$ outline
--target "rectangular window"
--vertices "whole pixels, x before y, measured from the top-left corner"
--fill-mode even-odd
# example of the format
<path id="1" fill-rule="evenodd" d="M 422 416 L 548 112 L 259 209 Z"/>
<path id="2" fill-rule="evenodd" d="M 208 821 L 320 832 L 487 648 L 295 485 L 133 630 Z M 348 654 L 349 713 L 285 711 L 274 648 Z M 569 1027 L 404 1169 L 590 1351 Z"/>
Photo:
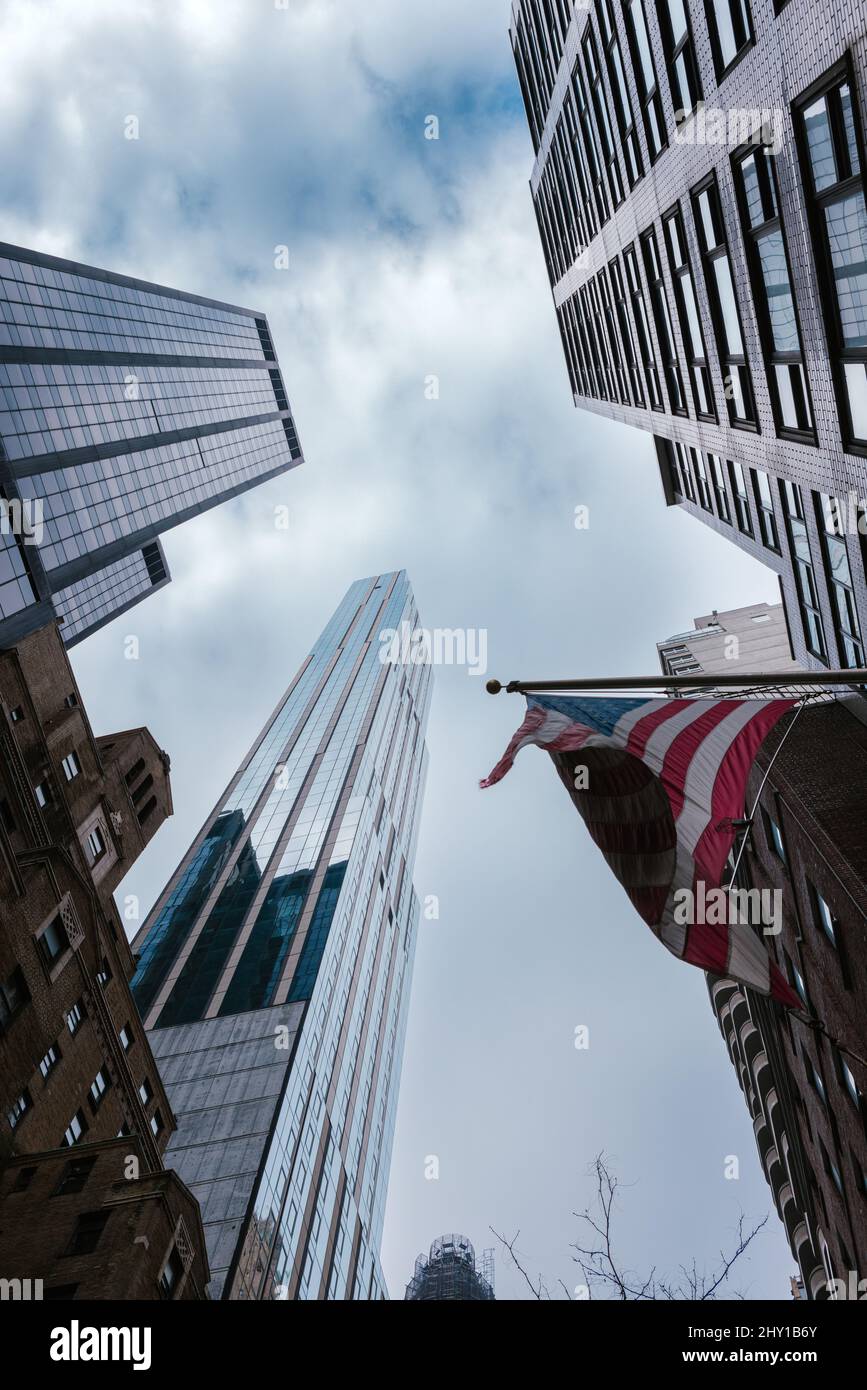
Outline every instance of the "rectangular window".
<path id="1" fill-rule="evenodd" d="M 648 394 L 652 409 L 661 411 L 663 407 L 659 376 L 635 247 L 631 245 L 626 247 L 623 254 L 629 297 L 631 302 L 637 337 L 640 357 L 643 365 Z"/>
<path id="2" fill-rule="evenodd" d="M 765 546 L 777 553 L 781 553 L 776 519 L 774 509 L 773 496 L 768 475 L 762 470 L 756 468 L 753 472 L 755 496 L 762 539 Z"/>
<path id="3" fill-rule="evenodd" d="M 145 1078 L 139 1088 L 139 1096 L 143 1105 L 147 1105 L 153 1097 L 153 1092 L 150 1084 L 147 1078 Z"/>
<path id="4" fill-rule="evenodd" d="M 643 175 L 643 163 L 621 51 L 612 8 L 612 0 L 599 0 L 597 7 L 597 17 L 602 37 L 602 44 L 611 87 L 629 184 L 632 188 Z"/>
<path id="5" fill-rule="evenodd" d="M 171 1300 L 183 1276 L 184 1270 L 183 1262 L 177 1250 L 174 1246 L 159 1278 L 159 1292 L 161 1299 Z"/>
<path id="6" fill-rule="evenodd" d="M 848 73 L 838 67 L 818 93 L 801 100 L 796 108 L 796 123 L 805 192 L 807 196 L 819 270 L 819 279 L 845 444 L 867 453 L 867 209 L 862 173 L 860 124 Z"/>
<path id="7" fill-rule="evenodd" d="M 803 442 L 816 443 L 808 380 L 804 365 L 801 331 L 792 287 L 787 247 L 780 213 L 774 158 L 767 150 L 757 147 L 734 158 L 735 182 L 741 221 L 777 432 Z"/>
<path id="8" fill-rule="evenodd" d="M 728 466 L 732 493 L 734 500 L 738 529 L 747 536 L 753 537 L 754 533 L 747 487 L 742 466 L 738 461 L 729 461 Z"/>
<path id="9" fill-rule="evenodd" d="M 134 1035 L 129 1022 L 120 1029 L 119 1036 L 124 1051 L 129 1051 L 133 1045 L 134 1039 Z"/>
<path id="10" fill-rule="evenodd" d="M 657 0 L 660 25 L 665 52 L 676 125 L 680 125 L 693 110 L 702 97 L 702 90 L 697 66 L 689 17 L 684 0 Z"/>
<path id="11" fill-rule="evenodd" d="M 680 480 L 680 485 L 677 489 L 684 498 L 694 504 L 696 499 L 694 476 L 686 451 L 687 447 L 678 442 L 674 442 L 674 456 L 677 470 Z"/>
<path id="12" fill-rule="evenodd" d="M 53 1197 L 76 1194 L 82 1191 L 96 1162 L 95 1156 L 70 1160 L 65 1164 L 56 1187 L 52 1193 Z"/>
<path id="13" fill-rule="evenodd" d="M 51 801 L 51 792 L 50 787 L 47 781 L 43 781 L 33 787 L 38 806 L 43 809 L 47 807 Z"/>
<path id="14" fill-rule="evenodd" d="M 708 454 L 708 460 L 710 464 L 713 487 L 716 500 L 718 517 L 725 522 L 731 524 L 731 514 L 725 480 L 725 474 L 722 460 L 716 454 Z"/>
<path id="15" fill-rule="evenodd" d="M 647 143 L 651 165 L 655 162 L 667 144 L 660 93 L 654 65 L 643 0 L 625 0 L 625 11 L 635 79 L 642 107 Z"/>
<path id="16" fill-rule="evenodd" d="M 83 1111 L 79 1109 L 72 1118 L 65 1132 L 60 1146 L 72 1146 L 79 1142 L 83 1136 L 87 1131 L 88 1126 Z"/>
<path id="17" fill-rule="evenodd" d="M 717 82 L 721 81 L 724 75 L 742 53 L 752 44 L 754 37 L 748 0 L 706 0 L 707 19 L 714 59 Z"/>
<path id="18" fill-rule="evenodd" d="M 155 1138 L 159 1138 L 163 1131 L 164 1127 L 163 1119 L 160 1111 L 156 1110 L 150 1118 L 150 1127 Z"/>
<path id="19" fill-rule="evenodd" d="M 67 781 L 73 780 L 80 772 L 80 766 L 75 752 L 70 752 L 62 761 L 62 767 Z"/>
<path id="20" fill-rule="evenodd" d="M 680 209 L 676 208 L 663 219 L 670 271 L 674 286 L 682 337 L 689 365 L 695 410 L 700 418 L 716 421 L 716 411 L 711 386 L 705 347 Z"/>
<path id="21" fill-rule="evenodd" d="M 780 480 L 780 488 L 789 536 L 790 546 L 806 643 L 809 651 L 821 661 L 827 663 L 827 647 L 819 604 L 818 593 L 800 487 L 788 480 Z"/>
<path id="22" fill-rule="evenodd" d="M 89 1098 L 92 1111 L 95 1115 L 100 1106 L 110 1085 L 110 1079 L 104 1069 L 100 1069 L 97 1073 L 89 1089 Z"/>
<path id="23" fill-rule="evenodd" d="M 609 215 L 608 193 L 603 168 L 603 164 L 597 143 L 590 106 L 579 62 L 576 60 L 572 75 L 572 91 L 575 103 L 580 142 L 594 195 L 595 210 L 600 226 L 607 222 Z"/>
<path id="24" fill-rule="evenodd" d="M 701 451 L 690 447 L 689 452 L 695 473 L 699 501 L 702 508 L 711 513 L 713 512 L 710 484 L 707 471 L 707 467 L 704 455 Z"/>
<path id="25" fill-rule="evenodd" d="M 757 423 L 751 376 L 743 340 L 739 307 L 735 293 L 719 193 L 715 175 L 692 194 L 693 212 L 704 272 L 705 282 L 718 349 L 730 421 L 733 426 L 755 428 Z"/>
<path id="26" fill-rule="evenodd" d="M 17 967 L 4 981 L 0 982 L 0 1032 L 5 1031 L 20 1011 L 30 999 L 30 995 L 21 967 Z"/>
<path id="27" fill-rule="evenodd" d="M 614 299 L 617 323 L 616 330 L 626 363 L 635 404 L 644 408 L 645 404 L 643 382 L 629 316 L 624 279 L 619 262 L 615 256 L 608 268 L 609 277 Z"/>
<path id="28" fill-rule="evenodd" d="M 787 864 L 787 859 L 782 831 L 775 819 L 769 813 L 764 812 L 766 838 L 774 854 L 783 864 Z"/>
<path id="29" fill-rule="evenodd" d="M 7 1111 L 7 1119 L 11 1129 L 16 1129 L 33 1105 L 32 1099 L 29 1090 L 25 1088 L 15 1100 Z"/>
<path id="30" fill-rule="evenodd" d="M 61 1056 L 59 1045 L 55 1042 L 48 1050 L 39 1063 L 39 1070 L 45 1081 L 59 1063 Z"/>
<path id="31" fill-rule="evenodd" d="M 43 960 L 47 966 L 53 967 L 69 948 L 69 941 L 59 915 L 48 924 L 37 939 L 37 944 Z"/>
<path id="32" fill-rule="evenodd" d="M 846 668 L 864 668 L 864 650 L 846 539 L 846 510 L 839 500 L 825 494 L 813 493 L 814 504 L 821 541 L 826 576 L 832 600 L 834 624 L 841 664 Z"/>
<path id="33" fill-rule="evenodd" d="M 603 78 L 592 28 L 588 25 L 581 43 L 585 67 L 603 162 L 607 171 L 608 183 L 612 201 L 615 208 L 623 202 L 624 193 L 614 137 L 608 110 Z"/>
<path id="34" fill-rule="evenodd" d="M 684 416 L 688 413 L 676 348 L 663 273 L 655 231 L 651 228 L 642 235 L 641 240 L 645 271 L 668 394 L 672 413 Z"/>
<path id="35" fill-rule="evenodd" d="M 19 705 L 13 708 L 10 712 L 10 720 L 14 723 L 22 721 L 25 717 L 24 714 L 23 707 Z"/>
<path id="36" fill-rule="evenodd" d="M 86 1255 L 92 1253 L 96 1248 L 109 1218 L 111 1212 L 105 1208 L 99 1211 L 83 1213 L 78 1217 L 75 1230 L 69 1244 L 64 1252 L 64 1256 L 69 1257 Z"/>
<path id="37" fill-rule="evenodd" d="M 103 832 L 100 826 L 94 826 L 87 836 L 87 844 L 92 866 L 102 858 L 106 851 L 106 845 Z"/>
<path id="38" fill-rule="evenodd" d="M 81 1027 L 85 1017 L 85 1011 L 83 1002 L 80 999 L 69 1011 L 66 1017 L 67 1026 L 71 1035 L 75 1035 Z"/>
<path id="39" fill-rule="evenodd" d="M 814 916 L 817 923 L 831 944 L 837 949 L 838 944 L 837 937 L 837 920 L 829 904 L 814 886 L 810 885 Z"/>

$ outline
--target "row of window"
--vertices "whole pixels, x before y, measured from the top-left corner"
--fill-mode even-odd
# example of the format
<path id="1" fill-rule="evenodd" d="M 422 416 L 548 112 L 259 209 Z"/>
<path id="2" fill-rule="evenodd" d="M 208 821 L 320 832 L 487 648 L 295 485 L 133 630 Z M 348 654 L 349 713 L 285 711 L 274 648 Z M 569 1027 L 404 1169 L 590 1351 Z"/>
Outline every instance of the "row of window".
<path id="1" fill-rule="evenodd" d="M 751 488 L 747 483 L 742 464 L 677 443 L 670 446 L 670 471 L 673 490 L 680 498 L 703 508 L 751 539 L 759 538 L 766 549 L 782 555 L 781 534 L 770 477 L 761 469 L 749 469 Z M 848 519 L 839 500 L 821 492 L 811 493 L 820 550 L 820 562 L 827 586 L 839 660 L 844 669 L 864 667 L 864 645 L 845 533 Z M 827 664 L 829 649 L 819 597 L 818 584 L 802 489 L 790 480 L 779 480 L 779 501 L 807 647 L 812 655 Z M 862 503 L 862 558 L 867 574 L 867 514 Z"/>
<path id="2" fill-rule="evenodd" d="M 846 443 L 867 453 L 867 212 L 862 175 L 861 138 L 848 70 L 843 66 L 794 104 L 795 126 Z M 562 277 L 625 196 L 602 85 L 602 66 L 592 30 L 587 28 L 535 200 L 539 228 L 553 283 Z M 816 443 L 812 406 L 780 206 L 775 160 L 769 150 L 755 143 L 732 156 L 736 198 L 777 433 L 805 443 Z M 692 208 L 730 422 L 738 428 L 759 429 L 716 174 L 711 174 L 691 192 Z M 680 208 L 675 206 L 663 220 L 667 258 L 676 301 L 695 412 L 701 418 L 717 420 Z M 616 76 L 623 71 L 616 32 L 604 2 L 599 9 L 604 58 L 617 99 L 617 125 L 622 142 L 635 132 L 627 91 Z M 687 86 L 692 68 L 680 0 L 668 0 L 681 18 L 672 22 L 680 81 Z M 653 237 L 647 232 L 642 239 L 648 284 L 663 280 Z M 669 401 L 671 412 L 687 414 L 682 388 L 670 368 Z M 663 358 L 675 359 L 673 338 L 657 324 Z M 626 158 L 630 187 L 640 173 L 640 152 Z M 592 397 L 592 379 L 573 389 Z M 561 330 L 568 332 L 568 313 L 561 312 Z"/>

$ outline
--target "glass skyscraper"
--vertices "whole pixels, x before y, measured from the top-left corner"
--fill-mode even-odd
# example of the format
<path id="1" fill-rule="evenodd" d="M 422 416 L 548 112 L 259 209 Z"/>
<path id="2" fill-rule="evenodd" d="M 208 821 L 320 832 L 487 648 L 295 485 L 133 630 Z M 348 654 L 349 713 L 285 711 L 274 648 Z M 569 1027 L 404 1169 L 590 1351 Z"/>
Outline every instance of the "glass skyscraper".
<path id="1" fill-rule="evenodd" d="M 264 314 L 0 243 L 0 644 L 13 642 L 57 615 L 66 645 L 74 644 L 169 581 L 170 577 L 159 538 L 161 532 L 296 465 L 303 457 Z"/>
<path id="2" fill-rule="evenodd" d="M 431 687 L 429 664 L 389 664 L 383 635 L 419 621 L 408 579 L 402 571 L 354 582 L 162 894 L 136 940 L 139 964 L 133 987 L 179 1126 L 166 1158 L 201 1202 L 215 1297 L 235 1299 L 369 1299 L 386 1295 L 378 1256 L 419 909 L 411 878 L 427 759 L 424 738 Z"/>

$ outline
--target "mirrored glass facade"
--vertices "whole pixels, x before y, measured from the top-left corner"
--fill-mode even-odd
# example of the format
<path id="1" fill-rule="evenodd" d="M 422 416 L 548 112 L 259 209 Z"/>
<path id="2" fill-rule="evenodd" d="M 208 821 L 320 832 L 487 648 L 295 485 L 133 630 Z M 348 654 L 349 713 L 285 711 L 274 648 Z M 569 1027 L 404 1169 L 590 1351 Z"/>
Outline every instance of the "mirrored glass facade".
<path id="1" fill-rule="evenodd" d="M 0 489 L 38 520 L 38 533 L 17 535 L 12 527 L 0 561 L 0 641 L 17 639 L 57 611 L 69 646 L 170 579 L 164 556 L 156 567 L 147 549 L 163 531 L 299 463 L 302 454 L 266 319 L 262 314 L 0 243 Z"/>
<path id="2" fill-rule="evenodd" d="M 385 1296 L 378 1255 L 419 906 L 411 881 L 426 765 L 424 736 L 430 696 L 430 665 L 383 662 L 381 634 L 419 625 L 408 577 L 402 571 L 358 581 L 350 589 L 161 896 L 135 944 L 140 959 L 133 987 L 180 1126 L 168 1159 L 202 1203 L 215 1297 L 263 1299 L 365 1299 Z"/>

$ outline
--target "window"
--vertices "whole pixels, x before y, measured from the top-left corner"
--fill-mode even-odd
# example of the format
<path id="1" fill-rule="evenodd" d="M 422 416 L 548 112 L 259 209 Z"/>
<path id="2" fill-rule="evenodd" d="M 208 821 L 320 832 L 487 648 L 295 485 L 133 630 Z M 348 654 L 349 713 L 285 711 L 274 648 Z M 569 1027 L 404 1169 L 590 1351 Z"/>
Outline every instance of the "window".
<path id="1" fill-rule="evenodd" d="M 739 309 L 734 288 L 717 181 L 713 177 L 692 194 L 692 200 L 696 231 L 701 251 L 706 287 L 720 360 L 730 421 L 736 427 L 756 427 L 756 415 L 751 376 L 743 340 Z"/>
<path id="2" fill-rule="evenodd" d="M 693 110 L 702 96 L 700 80 L 696 63 L 690 23 L 684 0 L 658 0 L 660 27 L 662 33 L 676 123 L 680 124 Z"/>
<path id="3" fill-rule="evenodd" d="M 71 1035 L 75 1036 L 82 1024 L 86 1015 L 83 1003 L 80 999 L 69 1011 L 66 1017 L 67 1026 Z"/>
<path id="4" fill-rule="evenodd" d="M 124 1051 L 129 1051 L 133 1044 L 135 1038 L 130 1025 L 128 1022 L 120 1029 L 119 1038 L 123 1047 Z"/>
<path id="5" fill-rule="evenodd" d="M 609 115 L 605 90 L 592 28 L 588 24 L 581 43 L 585 66 L 603 161 L 606 167 L 611 198 L 615 209 L 623 201 L 624 193 L 614 137 Z"/>
<path id="6" fill-rule="evenodd" d="M 19 705 L 10 710 L 10 720 L 14 723 L 22 721 L 25 717 L 23 707 Z"/>
<path id="7" fill-rule="evenodd" d="M 44 809 L 51 803 L 51 792 L 50 787 L 47 781 L 43 781 L 34 787 L 34 793 L 39 807 Z"/>
<path id="8" fill-rule="evenodd" d="M 655 232 L 652 228 L 643 234 L 641 240 L 645 269 L 671 410 L 673 414 L 686 415 L 687 410 L 679 363 L 677 357 L 667 295 Z"/>
<path id="9" fill-rule="evenodd" d="M 689 364 L 695 409 L 699 417 L 716 421 L 716 412 L 711 387 L 706 354 L 681 214 L 677 208 L 664 218 L 665 235 L 670 271 L 674 285 L 682 336 Z"/>
<path id="10" fill-rule="evenodd" d="M 12 1193 L 22 1192 L 29 1188 L 38 1170 L 36 1166 L 27 1165 L 19 1169 L 14 1183 L 10 1189 Z"/>
<path id="11" fill-rule="evenodd" d="M 59 1063 L 61 1056 L 59 1045 L 55 1042 L 48 1050 L 39 1063 L 39 1070 L 45 1081 Z"/>
<path id="12" fill-rule="evenodd" d="M 860 127 L 848 74 L 838 69 L 817 94 L 802 100 L 797 109 L 796 123 L 801 161 L 820 273 L 819 277 L 845 443 L 867 449 L 867 213 L 862 174 Z"/>
<path id="13" fill-rule="evenodd" d="M 138 1091 L 142 1104 L 146 1106 L 150 1102 L 153 1097 L 153 1093 L 152 1088 L 147 1078 L 145 1078 L 140 1086 Z"/>
<path id="14" fill-rule="evenodd" d="M 811 1085 L 822 1102 L 823 1105 L 827 1105 L 827 1095 L 824 1084 L 820 1075 L 810 1058 L 805 1053 L 805 1064 L 807 1075 Z"/>
<path id="15" fill-rule="evenodd" d="M 83 1111 L 79 1109 L 72 1118 L 65 1132 L 60 1146 L 72 1146 L 80 1141 L 83 1136 L 87 1131 L 88 1126 Z"/>
<path id="16" fill-rule="evenodd" d="M 581 146 L 594 195 L 595 211 L 601 225 L 608 221 L 609 215 L 608 194 L 603 171 L 603 164 L 597 143 L 591 111 L 579 62 L 576 60 L 572 75 L 572 91 L 575 103 L 579 136 Z"/>
<path id="17" fill-rule="evenodd" d="M 849 1065 L 841 1053 L 837 1052 L 836 1057 L 841 1084 L 847 1092 L 853 1104 L 860 1113 L 862 1106 L 862 1094 Z"/>
<path id="18" fill-rule="evenodd" d="M 755 469 L 754 474 L 754 488 L 762 539 L 765 546 L 775 552 L 780 553 L 779 535 L 775 516 L 772 492 L 768 475 L 763 470 Z"/>
<path id="19" fill-rule="evenodd" d="M 99 1108 L 110 1085 L 110 1079 L 104 1069 L 100 1069 L 97 1073 L 89 1089 L 89 1099 L 92 1112 L 95 1114 Z"/>
<path id="20" fill-rule="evenodd" d="M 30 999 L 30 995 L 21 967 L 17 967 L 0 985 L 0 1032 L 5 1031 L 16 1016 Z"/>
<path id="21" fill-rule="evenodd" d="M 738 57 L 753 41 L 752 23 L 748 0 L 706 0 L 708 26 L 714 59 L 717 81 L 719 82 Z"/>
<path id="22" fill-rule="evenodd" d="M 763 350 L 767 363 L 767 376 L 778 434 L 814 444 L 815 436 L 808 382 L 804 365 L 801 332 L 791 282 L 788 254 L 779 207 L 775 162 L 769 151 L 757 147 L 734 159 L 735 181 L 739 210 Z"/>
<path id="23" fill-rule="evenodd" d="M 42 932 L 37 939 L 38 948 L 45 964 L 49 967 L 53 967 L 69 948 L 69 941 L 58 914 Z"/>
<path id="24" fill-rule="evenodd" d="M 110 1212 L 107 1208 L 99 1211 L 83 1213 L 78 1217 L 74 1233 L 64 1253 L 65 1258 L 90 1254 L 95 1250 L 109 1218 Z"/>
<path id="25" fill-rule="evenodd" d="M 667 143 L 660 94 L 654 66 L 643 0 L 626 0 L 625 9 L 634 73 L 643 113 L 646 137 L 651 164 L 655 162 Z"/>
<path id="26" fill-rule="evenodd" d="M 53 1197 L 75 1194 L 82 1191 L 96 1162 L 95 1156 L 70 1160 L 65 1164 L 58 1182 L 52 1194 Z"/>
<path id="27" fill-rule="evenodd" d="M 690 447 L 689 451 L 694 467 L 700 505 L 709 512 L 713 512 L 710 486 L 705 459 L 702 452 Z"/>
<path id="28" fill-rule="evenodd" d="M 16 1129 L 33 1105 L 32 1098 L 29 1091 L 26 1087 L 15 1100 L 7 1111 L 7 1119 L 12 1130 Z"/>
<path id="29" fill-rule="evenodd" d="M 637 254 L 634 245 L 630 245 L 624 251 L 623 256 L 629 297 L 631 302 L 638 342 L 639 353 L 644 369 L 646 384 L 651 406 L 655 410 L 662 411 L 663 405 L 658 372 L 638 264 Z"/>
<path id="30" fill-rule="evenodd" d="M 161 1298 L 169 1300 L 173 1298 L 176 1290 L 184 1274 L 184 1266 L 177 1249 L 173 1246 L 159 1279 L 159 1293 Z"/>
<path id="31" fill-rule="evenodd" d="M 738 528 L 745 535 L 753 537 L 754 533 L 746 482 L 741 464 L 736 461 L 729 461 L 728 468 Z"/>
<path id="32" fill-rule="evenodd" d="M 64 706 L 67 708 L 75 708 L 78 704 L 78 700 L 75 692 L 71 692 L 64 698 Z"/>
<path id="33" fill-rule="evenodd" d="M 712 480 L 717 506 L 717 513 L 721 520 L 731 524 L 731 514 L 725 480 L 725 476 L 722 460 L 716 454 L 709 454 L 708 458 L 711 468 Z"/>
<path id="34" fill-rule="evenodd" d="M 104 988 L 112 978 L 112 973 L 107 958 L 103 956 L 100 968 L 96 975 L 97 982 Z"/>
<path id="35" fill-rule="evenodd" d="M 827 663 L 827 651 L 815 577 L 800 487 L 788 480 L 781 480 L 780 486 L 786 518 L 805 639 L 809 652 L 822 661 Z"/>
<path id="36" fill-rule="evenodd" d="M 80 772 L 80 766 L 75 752 L 70 752 L 62 761 L 62 767 L 67 781 L 73 780 Z"/>
<path id="37" fill-rule="evenodd" d="M 632 188 L 643 174 L 643 163 L 624 68 L 621 51 L 612 9 L 612 0 L 599 0 L 597 7 L 597 17 L 602 37 L 602 44 L 611 87 L 629 184 Z"/>
<path id="38" fill-rule="evenodd" d="M 837 936 L 837 924 L 835 916 L 830 906 L 816 888 L 810 885 L 815 920 L 829 941 L 836 949 L 838 945 Z"/>
<path id="39" fill-rule="evenodd" d="M 160 1111 L 156 1109 L 150 1120 L 150 1126 L 154 1137 L 158 1138 L 162 1133 L 164 1129 L 164 1123 Z"/>
<path id="40" fill-rule="evenodd" d="M 785 864 L 787 860 L 784 839 L 779 825 L 769 813 L 765 812 L 765 829 L 768 842 L 775 855 Z"/>
<path id="41" fill-rule="evenodd" d="M 102 829 L 98 824 L 87 834 L 87 844 L 91 860 L 91 865 L 93 865 L 101 859 L 106 851 L 106 845 Z"/>
<path id="42" fill-rule="evenodd" d="M 638 406 L 645 407 L 645 402 L 642 378 L 628 311 L 624 278 L 618 261 L 615 257 L 609 265 L 609 275 L 614 297 L 617 320 L 618 337 L 625 357 L 634 401 Z"/>
<path id="43" fill-rule="evenodd" d="M 832 600 L 833 619 L 841 663 L 844 668 L 862 668 L 864 664 L 864 651 L 852 577 L 847 550 L 845 510 L 838 500 L 825 494 L 813 493 L 814 503 L 821 542 L 826 575 Z"/>

